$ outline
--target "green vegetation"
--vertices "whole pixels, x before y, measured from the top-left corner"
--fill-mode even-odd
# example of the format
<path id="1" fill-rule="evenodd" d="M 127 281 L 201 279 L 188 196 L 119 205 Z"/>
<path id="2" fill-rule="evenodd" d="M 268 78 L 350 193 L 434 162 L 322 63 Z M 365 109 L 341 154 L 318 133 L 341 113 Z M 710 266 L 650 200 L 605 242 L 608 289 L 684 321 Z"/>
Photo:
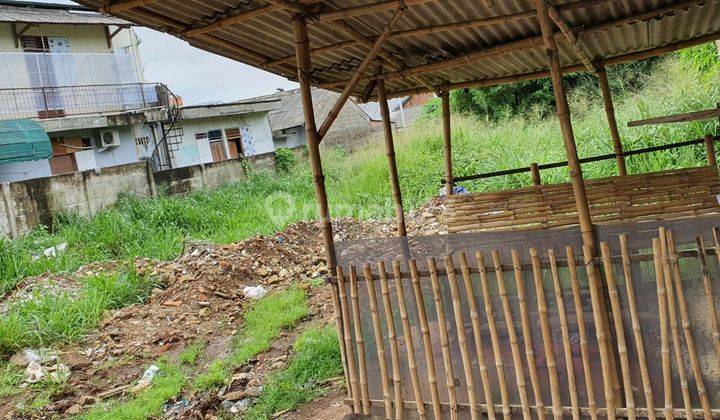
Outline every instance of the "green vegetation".
<path id="1" fill-rule="evenodd" d="M 24 347 L 46 347 L 54 343 L 74 341 L 80 338 L 101 319 L 104 311 L 142 302 L 155 285 L 153 279 L 138 273 L 133 268 L 124 268 L 118 273 L 102 273 L 82 279 L 82 286 L 78 292 L 74 293 L 68 291 L 56 292 L 52 291 L 34 292 L 27 298 L 10 304 L 6 312 L 0 319 L 0 355 L 9 353 Z"/>
<path id="2" fill-rule="evenodd" d="M 194 389 L 205 390 L 223 385 L 230 379 L 233 369 L 242 365 L 256 355 L 270 348 L 271 342 L 278 337 L 283 329 L 288 328 L 307 316 L 308 312 L 306 295 L 300 288 L 292 288 L 288 290 L 269 295 L 256 303 L 245 313 L 245 323 L 242 329 L 235 339 L 231 356 L 226 359 L 213 362 L 209 367 L 208 371 L 196 377 L 193 383 Z"/>
<path id="3" fill-rule="evenodd" d="M 260 419 L 269 418 L 275 413 L 294 408 L 313 399 L 322 394 L 322 387 L 324 381 L 342 375 L 342 368 L 339 345 L 335 330 L 329 326 L 322 328 L 311 328 L 305 331 L 296 341 L 294 345 L 295 354 L 288 366 L 284 369 L 270 376 L 264 389 L 263 394 L 251 408 L 246 417 L 252 419 Z"/>
<path id="4" fill-rule="evenodd" d="M 275 165 L 277 170 L 282 173 L 286 173 L 290 171 L 297 163 L 297 159 L 293 151 L 287 148 L 280 148 L 275 151 L 274 155 L 274 159 Z"/>

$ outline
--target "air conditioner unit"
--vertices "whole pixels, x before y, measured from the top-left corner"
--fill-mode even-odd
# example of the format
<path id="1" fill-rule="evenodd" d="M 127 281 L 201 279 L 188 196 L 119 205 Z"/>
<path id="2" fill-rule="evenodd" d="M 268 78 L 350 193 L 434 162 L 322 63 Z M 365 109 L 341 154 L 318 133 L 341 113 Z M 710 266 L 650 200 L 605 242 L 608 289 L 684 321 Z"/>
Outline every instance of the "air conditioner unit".
<path id="1" fill-rule="evenodd" d="M 120 140 L 118 132 L 114 130 L 104 130 L 106 131 L 101 131 L 96 134 L 96 143 L 97 147 L 103 148 L 116 147 L 120 145 Z"/>

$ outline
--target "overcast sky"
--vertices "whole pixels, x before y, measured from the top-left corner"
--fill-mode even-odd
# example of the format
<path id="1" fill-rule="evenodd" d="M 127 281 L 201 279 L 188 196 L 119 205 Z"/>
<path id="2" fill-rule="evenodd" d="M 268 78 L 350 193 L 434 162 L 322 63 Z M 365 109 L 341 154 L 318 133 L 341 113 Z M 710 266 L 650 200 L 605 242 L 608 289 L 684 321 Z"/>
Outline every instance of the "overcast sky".
<path id="1" fill-rule="evenodd" d="M 227 102 L 272 93 L 278 88 L 293 89 L 297 84 L 279 76 L 246 65 L 196 48 L 183 41 L 169 35 L 149 29 L 139 27 L 135 29 L 141 41 L 140 50 L 144 66 L 145 79 L 150 82 L 164 82 L 176 94 L 182 96 L 186 105 L 213 102 Z"/>

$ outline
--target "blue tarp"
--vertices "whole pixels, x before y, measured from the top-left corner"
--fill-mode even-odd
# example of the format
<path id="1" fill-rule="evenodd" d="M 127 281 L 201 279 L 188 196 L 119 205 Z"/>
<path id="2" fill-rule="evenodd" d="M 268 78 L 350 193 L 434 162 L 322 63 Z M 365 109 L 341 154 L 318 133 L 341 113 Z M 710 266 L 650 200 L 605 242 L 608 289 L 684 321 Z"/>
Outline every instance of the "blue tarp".
<path id="1" fill-rule="evenodd" d="M 50 158 L 52 155 L 52 147 L 49 137 L 40 124 L 32 120 L 26 119 L 19 120 L 10 120 L 0 121 L 0 164 L 5 163 L 31 161 Z"/>

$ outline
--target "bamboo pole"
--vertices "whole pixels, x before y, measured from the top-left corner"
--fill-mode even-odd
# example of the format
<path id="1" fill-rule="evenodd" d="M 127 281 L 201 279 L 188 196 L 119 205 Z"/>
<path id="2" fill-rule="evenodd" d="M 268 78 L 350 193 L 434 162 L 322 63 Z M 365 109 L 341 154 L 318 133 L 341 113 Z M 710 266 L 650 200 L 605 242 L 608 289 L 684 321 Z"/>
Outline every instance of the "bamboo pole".
<path id="1" fill-rule="evenodd" d="M 391 358 L 393 377 L 393 384 L 395 416 L 396 419 L 401 419 L 403 414 L 403 408 L 402 385 L 399 353 L 395 326 L 387 275 L 385 263 L 382 260 L 377 263 L 380 279 L 382 296 L 389 342 L 391 351 Z"/>
<path id="2" fill-rule="evenodd" d="M 597 419 L 597 404 L 595 398 L 594 385 L 589 353 L 589 348 L 585 321 L 584 310 L 581 298 L 579 281 L 577 273 L 576 259 L 573 247 L 569 246 L 566 249 L 566 254 L 571 286 L 580 342 L 581 354 L 582 361 L 590 416 L 593 420 Z"/>
<path id="3" fill-rule="evenodd" d="M 375 280 L 370 265 L 364 265 L 365 282 L 368 293 L 368 298 L 372 320 L 374 334 L 377 354 L 380 369 L 381 381 L 383 393 L 383 399 L 385 402 L 385 414 L 387 419 L 392 418 L 393 408 L 391 398 L 388 368 L 387 363 L 383 336 L 377 302 L 377 298 L 375 288 Z"/>
<path id="4" fill-rule="evenodd" d="M 622 140 L 621 140 L 617 124 L 617 123 L 612 96 L 606 70 L 604 66 L 598 66 L 597 74 L 602 95 L 612 140 L 617 163 L 618 171 L 619 175 L 627 175 L 627 171 L 625 159 L 623 152 Z"/>
<path id="5" fill-rule="evenodd" d="M 440 288 L 436 263 L 434 258 L 427 259 L 429 269 L 437 319 L 445 374 L 446 384 L 448 391 L 451 420 L 457 420 L 458 414 L 457 398 L 449 342 L 449 337 L 445 315 L 445 311 L 442 299 L 442 293 Z M 484 363 L 484 355 L 481 360 L 479 356 L 480 363 Z M 474 300 L 469 298 L 471 305 Z M 482 364 L 480 365 L 482 377 Z"/>
<path id="6" fill-rule="evenodd" d="M 350 327 L 351 320 L 350 316 L 344 275 L 342 266 L 338 266 L 337 271 L 339 295 L 343 319 L 343 328 L 342 335 L 345 341 L 345 346 L 347 350 L 346 354 L 348 363 L 348 369 L 350 380 L 349 384 L 353 401 L 353 413 L 361 413 L 362 405 L 360 397 L 360 393 L 354 355 L 352 335 Z"/>
<path id="7" fill-rule="evenodd" d="M 564 304 L 562 287 L 560 279 L 555 251 L 551 249 L 547 251 L 550 263 L 551 273 L 555 295 L 556 303 L 560 321 L 566 372 L 568 383 L 568 387 L 571 403 L 573 419 L 579 419 L 580 415 L 576 383 L 573 365 L 571 344 L 566 310 Z"/>
<path id="8" fill-rule="evenodd" d="M 400 261 L 394 259 L 393 268 L 399 309 L 401 317 L 404 338 L 409 368 L 411 376 L 412 385 L 417 407 L 418 416 L 422 419 L 426 419 L 425 404 L 423 399 L 415 357 L 415 350 L 414 343 L 411 331 L 411 327 L 408 316 L 402 275 Z"/>
<path id="9" fill-rule="evenodd" d="M 440 400 L 437 383 L 437 377 L 433 354 L 433 349 L 423 296 L 420 281 L 420 276 L 418 270 L 416 261 L 412 258 L 409 262 L 411 274 L 411 278 L 417 310 L 417 314 L 421 329 L 423 343 L 423 347 L 428 377 L 428 382 L 430 387 L 434 418 L 439 419 L 442 417 Z"/>
<path id="10" fill-rule="evenodd" d="M 331 289 L 336 330 L 337 332 L 342 363 L 345 382 L 348 384 L 347 389 L 347 394 L 348 398 L 352 398 L 352 393 L 350 385 L 349 387 L 350 381 L 345 344 L 343 334 L 344 329 L 343 324 L 342 313 L 339 295 L 338 284 L 336 283 L 331 283 Z"/>
<path id="11" fill-rule="evenodd" d="M 538 186 L 542 185 L 542 183 L 540 171 L 538 163 L 531 163 L 530 168 L 531 176 L 533 184 L 533 185 Z"/>
<path id="12" fill-rule="evenodd" d="M 720 227 L 716 226 L 714 227 L 713 228 L 713 236 L 715 248 L 714 250 L 718 263 L 719 266 L 720 264 Z"/>
<path id="13" fill-rule="evenodd" d="M 714 138 L 712 134 L 708 134 L 704 137 L 708 166 L 712 167 L 717 168 L 717 159 L 714 146 Z"/>
<path id="14" fill-rule="evenodd" d="M 482 335 L 481 323 L 475 293 L 473 287 L 471 270 L 465 252 L 460 252 L 461 271 L 468 300 L 468 304 L 470 311 L 471 322 L 476 351 L 485 400 L 488 410 L 488 418 L 495 420 L 495 412 L 493 402 L 492 390 L 489 376 Z"/>
<path id="15" fill-rule="evenodd" d="M 621 234 L 619 237 L 624 277 L 633 333 L 638 356 L 638 362 L 643 383 L 643 388 L 648 416 L 651 420 L 655 420 L 655 410 L 652 391 L 645 350 L 644 343 L 641 330 L 640 321 L 634 287 L 634 279 L 632 273 L 631 259 L 627 234 Z"/>
<path id="16" fill-rule="evenodd" d="M 508 297 L 502 264 L 502 259 L 499 250 L 493 250 L 492 255 L 495 271 L 496 280 L 498 285 L 498 293 L 500 297 L 506 326 L 511 349 L 516 380 L 519 395 L 523 414 L 523 418 L 528 420 L 532 417 L 528 399 L 521 355 L 517 335 L 515 329 L 511 308 Z"/>
<path id="17" fill-rule="evenodd" d="M 548 309 L 544 289 L 540 256 L 536 248 L 531 248 L 530 251 L 533 273 L 534 285 L 536 292 L 536 297 L 538 308 L 539 318 L 542 335 L 543 346 L 546 359 L 550 385 L 551 396 L 553 407 L 553 414 L 556 419 L 562 419 L 562 408 L 561 398 L 557 368 L 554 351 L 554 347 L 550 325 L 548 317 Z"/>
<path id="18" fill-rule="evenodd" d="M 572 29 L 563 18 L 555 7 L 551 5 L 548 5 L 548 15 L 555 23 L 558 28 L 565 37 L 573 50 L 575 51 L 577 57 L 581 60 L 587 71 L 595 73 L 596 69 L 588 52 L 589 49 L 584 41 L 577 36 L 575 34 Z"/>
<path id="19" fill-rule="evenodd" d="M 625 394 L 625 403 L 628 410 L 628 415 L 630 419 L 636 419 L 636 414 L 634 400 L 627 349 L 622 318 L 622 310 L 614 274 L 614 268 L 612 263 L 610 249 L 607 241 L 600 244 L 605 276 L 609 290 L 609 294 L 617 340 L 617 347 L 620 360 L 620 364 Z"/>
<path id="20" fill-rule="evenodd" d="M 706 300 L 707 308 L 710 314 L 710 318 L 712 330 L 713 343 L 716 355 L 718 368 L 720 368 L 720 330 L 716 305 L 714 295 L 712 289 L 712 280 L 707 260 L 707 255 L 703 237 L 699 235 L 696 240 L 698 251 L 698 257 L 702 268 L 704 292 Z M 717 254 L 717 247 L 715 251 Z"/>
<path id="21" fill-rule="evenodd" d="M 305 120 L 305 127 L 316 198 L 324 242 L 328 268 L 332 272 L 336 264 L 334 241 L 323 172 L 319 148 L 320 138 L 317 133 L 311 93 L 310 78 L 311 63 L 310 58 L 308 33 L 305 18 L 296 14 L 293 18 L 293 29 L 296 46 L 298 73 L 298 79 Z"/>
<path id="22" fill-rule="evenodd" d="M 362 401 L 362 409 L 364 415 L 370 415 L 369 393 L 365 349 L 365 343 L 362 328 L 359 301 L 357 273 L 354 266 L 350 268 L 350 294 L 352 306 L 353 320 L 355 335 L 355 341 L 357 346 L 360 389 L 360 393 Z"/>
<path id="23" fill-rule="evenodd" d="M 681 273 L 674 238 L 673 232 L 668 229 L 667 234 L 669 256 L 671 265 L 681 322 L 692 372 L 695 379 L 696 387 L 705 419 L 707 420 L 712 418 L 711 409 L 709 400 L 703 378 L 694 338 L 691 328 L 690 318 L 682 284 Z"/>
<path id="24" fill-rule="evenodd" d="M 674 418 L 674 413 L 672 393 L 672 378 L 670 354 L 668 328 L 667 299 L 665 285 L 665 269 L 663 259 L 662 247 L 660 238 L 653 238 L 652 242 L 654 259 L 654 265 L 657 289 L 659 318 L 661 338 L 661 355 L 663 375 L 664 405 L 665 405 L 664 418 Z"/>
<path id="25" fill-rule="evenodd" d="M 545 410 L 535 358 L 532 339 L 530 321 L 525 288 L 525 281 L 523 276 L 522 265 L 519 252 L 513 248 L 511 254 L 518 296 L 518 303 L 520 310 L 521 323 L 527 364 L 535 401 L 536 413 L 539 420 L 545 419 Z"/>
<path id="26" fill-rule="evenodd" d="M 615 398 L 613 386 L 613 374 L 610 362 L 608 339 L 605 323 L 603 321 L 601 311 L 605 311 L 605 308 L 601 305 L 599 285 L 599 273 L 594 264 L 594 251 L 592 247 L 584 244 L 583 249 L 584 259 L 589 285 L 594 322 L 600 357 L 603 379 L 605 398 L 608 418 L 615 419 L 616 415 L 615 408 Z"/>
<path id="27" fill-rule="evenodd" d="M 686 416 L 688 419 L 692 418 L 691 413 L 692 406 L 684 360 L 681 345 L 677 320 L 675 298 L 673 290 L 672 277 L 669 254 L 666 229 L 662 226 L 659 231 L 660 235 L 666 297 L 668 304 L 669 320 L 670 330 L 681 389 Z"/>
<path id="28" fill-rule="evenodd" d="M 472 420 L 479 420 L 479 409 L 475 389 L 475 384 L 472 369 L 472 361 L 470 354 L 465 331 L 465 323 L 461 299 L 453 260 L 451 256 L 445 256 L 444 261 L 448 278 L 448 283 L 450 287 L 454 316 L 463 366 Z"/>
<path id="29" fill-rule="evenodd" d="M 377 84 L 378 97 L 384 132 L 386 153 L 393 198 L 395 205 L 396 220 L 398 228 L 398 236 L 403 237 L 407 236 L 403 205 L 397 167 L 391 121 L 384 81 L 380 80 Z"/>
<path id="30" fill-rule="evenodd" d="M 479 269 L 480 281 L 487 321 L 490 334 L 493 353 L 498 379 L 498 383 L 500 388 L 503 417 L 507 419 L 511 416 L 508 390 L 507 386 L 502 353 L 491 296 L 490 291 L 485 257 L 483 251 L 476 251 L 476 257 Z"/>
<path id="31" fill-rule="evenodd" d="M 445 180 L 446 196 L 449 196 L 453 194 L 453 180 L 452 157 L 452 144 L 451 140 L 452 136 L 451 127 L 451 122 L 450 101 L 449 92 L 441 92 L 441 100 L 443 127 L 444 151 L 445 175 Z"/>

